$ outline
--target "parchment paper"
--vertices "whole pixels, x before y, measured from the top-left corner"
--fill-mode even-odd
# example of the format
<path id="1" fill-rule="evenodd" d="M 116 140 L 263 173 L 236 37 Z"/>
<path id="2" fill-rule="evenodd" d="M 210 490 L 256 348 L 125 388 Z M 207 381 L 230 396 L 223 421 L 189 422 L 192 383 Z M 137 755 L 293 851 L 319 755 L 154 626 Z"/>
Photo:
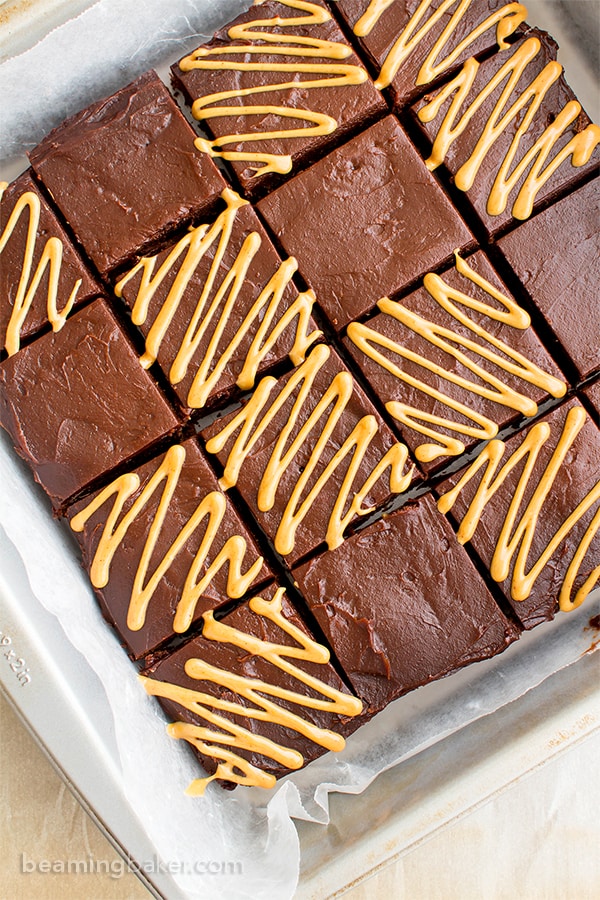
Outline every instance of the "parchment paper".
<path id="1" fill-rule="evenodd" d="M 250 5 L 249 0 L 144 0 L 138 3 L 127 0 L 90 0 L 90 9 L 53 31 L 32 49 L 0 65 L 0 88 L 2 99 L 0 122 L 0 159 L 11 158 L 32 147 L 53 127 L 94 100 L 104 97 L 148 69 L 166 60 L 175 61 L 228 21 Z"/>
<path id="2" fill-rule="evenodd" d="M 552 673 L 578 660 L 591 641 L 583 626 L 597 610 L 599 592 L 578 611 L 534 631 L 498 658 L 474 666 L 399 700 L 351 737 L 343 754 L 328 754 L 301 772 L 284 779 L 273 791 L 238 789 L 232 794 L 211 783 L 203 799 L 184 797 L 185 787 L 199 772 L 188 750 L 166 736 L 164 716 L 138 683 L 135 670 L 101 616 L 70 536 L 51 516 L 48 503 L 2 434 L 0 445 L 0 524 L 22 559 L 33 590 L 43 606 L 56 615 L 70 640 L 81 651 L 101 680 L 113 711 L 125 792 L 163 861 L 180 869 L 172 875 L 189 897 L 279 900 L 293 896 L 299 872 L 299 844 L 292 817 L 327 823 L 329 791 L 361 792 L 377 774 L 533 688 Z M 122 0 L 100 0 L 82 15 L 55 31 L 33 49 L 0 65 L 1 127 L 1 159 L 8 160 L 21 154 L 64 117 L 130 80 L 150 66 L 176 59 L 247 5 L 239 0 L 147 0 L 143 4 Z M 217 876 L 193 871 L 196 860 L 238 860 L 239 870 Z"/>

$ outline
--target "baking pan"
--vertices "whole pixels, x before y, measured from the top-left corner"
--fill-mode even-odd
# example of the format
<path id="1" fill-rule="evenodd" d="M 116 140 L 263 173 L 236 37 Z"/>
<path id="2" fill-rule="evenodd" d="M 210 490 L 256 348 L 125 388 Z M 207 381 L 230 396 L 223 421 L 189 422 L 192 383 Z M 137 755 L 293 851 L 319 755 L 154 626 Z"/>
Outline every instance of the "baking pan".
<path id="1" fill-rule="evenodd" d="M 296 896 L 322 900 L 365 878 L 548 759 L 600 728 L 600 702 L 598 692 L 598 657 L 591 654 L 599 638 L 589 621 L 598 611 L 599 591 L 576 612 L 527 635 L 502 657 L 471 668 L 426 689 L 435 703 L 509 681 L 517 659 L 535 654 L 538 676 L 514 701 L 436 740 L 428 740 L 399 765 L 382 774 L 361 795 L 336 794 L 331 797 L 328 825 L 298 821 L 301 877 Z M 0 529 L 0 685 L 24 723 L 90 815 L 155 896 L 176 900 L 188 896 L 169 873 L 151 862 L 157 858 L 156 848 L 131 804 L 120 763 L 112 711 L 98 676 L 32 591 L 18 549 Z M 571 0 L 567 2 L 529 2 L 530 22 L 547 28 L 558 40 L 569 81 L 593 118 L 599 118 L 599 98 L 594 74 L 598 45 L 594 30 L 600 5 L 593 0 Z M 0 2 L 0 61 L 20 52 L 92 3 L 53 0 L 24 3 Z M 578 660 L 557 671 L 558 648 L 568 642 L 581 649 Z M 413 699 L 405 698 L 406 717 L 414 728 L 427 725 Z M 10 179 L 27 164 L 21 155 L 0 168 L 1 177 Z"/>

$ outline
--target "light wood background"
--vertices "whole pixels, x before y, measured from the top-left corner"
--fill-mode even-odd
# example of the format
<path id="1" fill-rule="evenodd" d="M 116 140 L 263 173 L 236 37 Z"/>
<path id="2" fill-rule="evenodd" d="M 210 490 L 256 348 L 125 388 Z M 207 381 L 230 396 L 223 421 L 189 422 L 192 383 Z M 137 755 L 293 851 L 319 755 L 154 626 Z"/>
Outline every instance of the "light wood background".
<path id="1" fill-rule="evenodd" d="M 554 759 L 493 800 L 441 832 L 385 870 L 346 893 L 348 900 L 527 900 L 600 900 L 600 733 L 596 734 Z M 0 897 L 17 900 L 144 900 L 150 895 L 131 872 L 117 878 L 104 874 L 58 874 L 22 871 L 25 861 L 88 859 L 107 861 L 101 868 L 110 870 L 110 862 L 119 860 L 116 853 L 69 792 L 0 695 L 0 872 Z"/>

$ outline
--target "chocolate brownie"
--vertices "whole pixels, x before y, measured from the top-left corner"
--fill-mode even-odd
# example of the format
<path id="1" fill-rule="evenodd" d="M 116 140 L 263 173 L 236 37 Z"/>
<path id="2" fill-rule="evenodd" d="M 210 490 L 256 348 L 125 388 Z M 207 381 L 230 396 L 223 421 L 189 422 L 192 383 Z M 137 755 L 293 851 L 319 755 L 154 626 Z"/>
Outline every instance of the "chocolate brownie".
<path id="1" fill-rule="evenodd" d="M 376 68 L 378 75 L 375 84 L 382 89 L 389 86 L 395 105 L 399 109 L 425 92 L 427 86 L 452 76 L 469 57 L 478 57 L 497 48 L 505 49 L 507 40 L 525 20 L 527 11 L 524 5 L 496 0 L 477 0 L 459 4 L 456 0 L 434 0 L 425 4 L 419 0 L 349 0 L 340 0 L 335 4 L 357 38 L 361 48 Z"/>
<path id="2" fill-rule="evenodd" d="M 356 692 L 366 705 L 369 714 L 374 714 L 398 696 L 475 661 L 494 656 L 518 636 L 518 630 L 505 618 L 445 518 L 438 512 L 430 494 L 364 529 L 333 551 L 320 556 L 294 570 L 296 580 Z"/>
<path id="3" fill-rule="evenodd" d="M 217 609 L 232 599 L 238 599 L 272 575 L 251 536 L 228 499 L 222 492 L 195 439 L 191 438 L 182 444 L 173 445 L 165 454 L 118 477 L 105 488 L 69 507 L 67 514 L 72 528 L 78 535 L 84 562 L 106 618 L 113 624 L 131 655 L 137 659 L 168 639 L 189 629 L 207 609 Z"/>
<path id="4" fill-rule="evenodd" d="M 374 390 L 398 424 L 398 430 L 425 472 L 431 472 L 480 441 L 494 437 L 500 430 L 523 416 L 536 415 L 539 403 L 550 396 L 563 397 L 568 387 L 530 324 L 529 316 L 508 292 L 481 251 L 464 260 L 457 254 L 454 267 L 439 275 L 427 274 L 423 287 L 398 302 L 385 299 L 379 302 L 380 313 L 365 323 L 350 323 L 345 343 Z"/>
<path id="5" fill-rule="evenodd" d="M 252 388 L 258 376 L 289 355 L 295 364 L 301 362 L 308 348 L 320 334 L 310 316 L 314 297 L 309 291 L 299 295 L 292 281 L 297 266 L 294 260 L 281 260 L 250 205 L 229 188 L 223 194 L 225 208 L 212 223 L 199 225 L 155 256 L 142 259 L 119 280 L 115 292 L 125 300 L 146 340 L 145 366 L 156 360 L 175 389 L 183 409 L 188 413 L 229 397 L 236 388 L 246 390 Z"/>
<path id="6" fill-rule="evenodd" d="M 506 443 L 493 440 L 466 470 L 451 477 L 441 485 L 439 507 L 459 524 L 458 537 L 461 542 L 469 541 L 527 629 L 554 617 L 559 608 L 567 612 L 581 603 L 598 582 L 600 574 L 600 432 L 578 401 L 573 399 Z"/>
<path id="7" fill-rule="evenodd" d="M 30 338 L 50 323 L 55 331 L 60 329 L 71 309 L 101 293 L 101 288 L 84 263 L 28 170 L 5 188 L 0 184 L 0 342 L 9 356 L 18 351 L 21 339 Z"/>
<path id="8" fill-rule="evenodd" d="M 334 327 L 339 329 L 371 310 L 380 298 L 400 291 L 429 270 L 450 260 L 454 250 L 472 244 L 473 238 L 461 218 L 427 170 L 417 152 L 394 117 L 389 116 L 350 141 L 272 193 L 258 204 L 258 209 L 278 236 L 286 252 L 298 259 L 300 273 L 316 294 L 317 301 Z"/>
<path id="9" fill-rule="evenodd" d="M 222 157 L 229 161 L 243 189 L 250 194 L 268 186 L 274 175 L 286 174 L 314 157 L 317 150 L 340 141 L 350 129 L 362 126 L 376 115 L 386 112 L 386 105 L 323 2 L 316 0 L 301 5 L 283 0 L 268 0 L 251 8 L 215 34 L 212 40 L 184 58 L 172 70 L 175 87 L 181 89 L 195 116 L 207 130 L 211 139 L 200 138 L 196 146 L 209 155 Z"/>
<path id="10" fill-rule="evenodd" d="M 260 382 L 253 396 L 242 407 L 206 429 L 203 434 L 208 452 L 216 455 L 225 470 L 221 483 L 224 488 L 237 487 L 261 527 L 274 542 L 275 549 L 291 564 L 325 542 L 333 548 L 342 541 L 345 528 L 361 513 L 388 500 L 392 494 L 406 490 L 412 480 L 406 446 L 397 442 L 333 349 L 321 343 L 313 349 L 303 364 L 288 375 L 277 380 L 268 376 Z"/>
<path id="11" fill-rule="evenodd" d="M 427 164 L 430 169 L 444 164 L 455 186 L 463 192 L 489 236 L 517 220 L 525 220 L 542 204 L 557 199 L 558 194 L 576 185 L 600 164 L 600 127 L 591 123 L 562 75 L 562 66 L 556 61 L 557 45 L 546 33 L 533 29 L 510 49 L 499 52 L 480 64 L 473 59 L 468 61 L 456 77 L 440 90 L 418 102 L 415 109 L 417 119 L 433 146 Z"/>
<path id="12" fill-rule="evenodd" d="M 238 783 L 272 787 L 277 778 L 315 759 L 328 749 L 342 750 L 344 740 L 360 723 L 361 702 L 349 692 L 329 662 L 329 652 L 316 641 L 280 587 L 272 586 L 219 621 L 207 613 L 202 634 L 173 653 L 160 658 L 144 672 L 143 679 L 147 692 L 157 695 L 167 714 L 175 722 L 168 729 L 171 736 L 191 742 L 210 777 L 194 781 L 187 792 L 200 795 L 212 779 L 226 779 L 231 787 Z"/>
<path id="13" fill-rule="evenodd" d="M 31 165 L 48 189 L 89 257 L 103 276 L 125 263 L 136 254 L 156 246 L 169 231 L 211 208 L 226 185 L 213 162 L 194 148 L 195 134 L 157 74 L 150 71 L 109 97 L 95 103 L 58 126 L 30 153 Z"/>
<path id="14" fill-rule="evenodd" d="M 144 371 L 122 328 L 104 300 L 99 299 L 68 318 L 61 331 L 43 335 L 0 364 L 0 425 L 10 434 L 17 452 L 30 466 L 36 479 L 52 499 L 55 509 L 60 509 L 68 499 L 93 481 L 174 430 L 179 422 L 148 373 Z"/>
<path id="15" fill-rule="evenodd" d="M 577 381 L 583 379 L 600 367 L 600 301 L 599 296 L 600 274 L 600 178 L 595 178 L 589 183 L 548 208 L 500 240 L 498 247 L 561 344 L 576 370 Z"/>

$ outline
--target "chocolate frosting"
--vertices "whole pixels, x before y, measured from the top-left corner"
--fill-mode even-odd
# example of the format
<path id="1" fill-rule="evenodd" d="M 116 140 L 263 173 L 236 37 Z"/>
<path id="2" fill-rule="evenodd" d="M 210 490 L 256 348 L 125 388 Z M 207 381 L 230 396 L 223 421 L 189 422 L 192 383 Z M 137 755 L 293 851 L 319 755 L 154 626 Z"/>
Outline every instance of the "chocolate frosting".
<path id="1" fill-rule="evenodd" d="M 317 693 L 263 658 L 232 645 L 196 637 L 175 652 L 150 666 L 142 673 L 158 680 L 170 682 L 192 690 L 199 690 L 213 696 L 249 706 L 246 699 L 212 682 L 196 680 L 186 674 L 184 667 L 188 658 L 199 657 L 212 665 L 251 679 L 258 679 L 294 691 L 300 690 L 308 696 L 319 697 Z M 223 710 L 223 715 L 242 727 L 301 753 L 307 763 L 323 754 L 324 748 L 295 731 L 284 728 L 274 723 L 235 716 Z M 224 618 L 225 624 L 251 634 L 262 640 L 287 646 L 296 646 L 295 641 L 272 622 L 252 612 L 246 603 Z M 321 728 L 328 729 L 344 736 L 351 734 L 364 720 L 360 717 L 353 718 L 297 705 L 278 699 L 279 705 L 296 713 Z M 347 689 L 332 666 L 303 661 L 294 661 L 302 670 L 339 691 L 347 693 Z M 241 749 L 236 751 L 254 765 L 279 777 L 288 772 L 279 762 L 259 754 Z M 161 699 L 161 704 L 170 719 L 205 725 L 201 719 L 173 701 Z M 284 597 L 282 607 L 284 617 L 304 633 L 313 636 L 289 600 Z M 209 775 L 217 769 L 215 759 L 200 755 L 202 764 Z M 262 598 L 269 599 L 275 594 L 275 585 L 261 591 Z"/>
<path id="2" fill-rule="evenodd" d="M 231 238 L 225 250 L 213 286 L 203 307 L 203 314 L 207 314 L 217 292 L 222 286 L 244 244 L 251 234 L 260 236 L 260 246 L 244 274 L 241 287 L 219 339 L 215 359 L 215 365 L 222 351 L 230 345 L 252 307 L 280 265 L 281 260 L 250 204 L 237 209 Z M 167 329 L 160 347 L 157 360 L 166 377 L 170 377 L 171 367 L 181 347 L 204 288 L 219 242 L 215 241 L 194 271 L 186 287 L 176 312 Z M 226 399 L 239 392 L 236 382 L 241 372 L 252 341 L 264 317 L 264 308 L 243 336 L 213 389 L 206 405 L 211 406 Z M 226 293 L 203 336 L 182 380 L 173 386 L 183 410 L 189 415 L 193 410 L 188 401 L 188 393 L 216 331 L 222 309 L 231 291 L 231 287 Z M 184 252 L 156 290 L 149 304 L 145 323 L 139 325 L 140 331 L 147 337 L 176 279 L 186 263 Z M 283 360 L 293 347 L 298 321 L 297 316 L 285 329 L 262 360 L 257 374 L 261 375 Z M 286 288 L 270 329 L 271 333 L 299 294 L 291 280 Z M 135 304 L 142 279 L 142 271 L 125 284 L 121 295 L 131 310 Z M 170 245 L 157 255 L 153 273 L 155 277 L 175 246 Z M 313 321 L 308 333 L 318 330 Z"/>
<path id="3" fill-rule="evenodd" d="M 17 452 L 30 466 L 36 479 L 50 496 L 56 509 L 90 482 L 122 463 L 177 427 L 178 421 L 149 374 L 143 369 L 125 334 L 105 301 L 97 300 L 68 319 L 61 331 L 44 335 L 0 364 L 0 423 L 12 438 Z"/>
<path id="4" fill-rule="evenodd" d="M 529 573 L 561 526 L 600 479 L 600 432 L 588 416 L 584 425 L 570 448 L 536 522 L 525 571 Z M 513 600 L 511 588 L 515 559 L 511 563 L 508 578 L 499 585 L 524 627 L 528 629 L 553 618 L 558 609 L 558 599 L 568 567 L 586 530 L 599 506 L 597 501 L 577 523 L 560 544 L 533 584 L 529 597 L 521 601 Z M 508 476 L 503 484 L 486 503 L 478 526 L 470 542 L 488 570 L 503 526 L 523 471 L 522 461 Z M 532 474 L 525 489 L 515 524 L 516 528 L 559 441 L 569 409 L 582 406 L 574 399 L 543 418 L 551 427 L 550 435 L 539 451 Z M 458 524 L 462 521 L 485 470 L 485 466 L 462 490 L 449 514 Z M 573 594 L 600 562 L 600 533 L 596 533 L 582 563 L 574 587 Z M 501 461 L 501 466 L 522 443 L 531 429 L 527 429 L 506 442 L 506 449 Z M 460 480 L 461 472 L 441 484 L 438 489 L 440 494 L 446 493 Z"/>
<path id="5" fill-rule="evenodd" d="M 90 106 L 58 126 L 29 154 L 33 169 L 49 190 L 83 247 L 102 275 L 127 262 L 133 255 L 156 245 L 168 231 L 187 222 L 215 203 L 225 184 L 213 162 L 194 148 L 194 132 L 155 72 L 150 71 L 109 97 Z"/>
<path id="6" fill-rule="evenodd" d="M 421 4 L 420 0 L 393 0 L 368 35 L 357 38 L 358 42 L 379 72 L 389 52 Z M 457 10 L 457 4 L 453 4 L 441 17 L 438 22 L 417 45 L 400 67 L 390 86 L 396 106 L 400 109 L 426 91 L 430 85 L 417 85 L 417 77 L 424 62 Z M 470 35 L 474 28 L 505 4 L 505 0 L 476 0 L 457 23 L 450 39 L 445 42 L 442 51 L 435 59 L 436 63 L 450 55 L 459 44 Z M 440 77 L 446 81 L 458 70 L 467 58 L 480 56 L 496 46 L 496 30 L 494 26 L 471 43 L 448 69 Z M 369 0 L 340 0 L 336 4 L 345 20 L 353 28 L 369 7 Z M 430 15 L 418 23 L 420 28 L 430 19 Z M 431 7 L 439 7 L 438 2 Z"/>
<path id="7" fill-rule="evenodd" d="M 258 491 L 276 441 L 289 418 L 293 403 L 299 393 L 297 388 L 255 444 L 243 463 L 237 483 L 237 487 L 263 530 L 273 541 L 281 521 L 283 512 L 324 428 L 326 415 L 322 415 L 317 427 L 313 428 L 308 439 L 286 468 L 280 481 L 273 507 L 267 511 L 261 511 L 258 506 Z M 326 466 L 363 416 L 372 414 L 378 423 L 378 429 L 352 482 L 355 493 L 364 484 L 372 471 L 388 449 L 397 442 L 362 390 L 355 383 L 349 402 L 335 426 L 323 451 L 318 465 L 301 499 L 309 492 Z M 326 483 L 297 530 L 294 550 L 284 559 L 290 565 L 314 549 L 325 540 L 328 520 L 353 456 L 349 454 Z M 314 382 L 314 386 L 302 407 L 290 436 L 286 451 L 339 372 L 348 371 L 338 356 L 332 349 L 329 358 L 319 371 Z M 364 499 L 363 507 L 381 505 L 390 498 L 389 470 L 378 479 Z M 218 434 L 238 413 L 234 412 L 202 431 L 202 437 L 206 441 Z M 220 464 L 225 466 L 238 431 L 217 454 Z M 267 405 L 267 410 L 283 389 L 291 376 L 280 378 Z"/>
<path id="8" fill-rule="evenodd" d="M 213 138 L 234 134 L 249 134 L 302 128 L 302 121 L 272 113 L 266 116 L 245 114 L 241 106 L 258 105 L 312 111 L 331 116 L 337 123 L 337 128 L 330 134 L 227 143 L 224 150 L 292 155 L 293 164 L 292 174 L 303 164 L 315 158 L 318 152 L 342 141 L 348 130 L 358 127 L 386 110 L 385 100 L 368 77 L 362 84 L 341 85 L 309 89 L 301 83 L 327 77 L 327 73 L 246 71 L 204 71 L 197 69 L 185 72 L 176 64 L 172 69 L 175 86 L 181 90 L 190 106 L 199 97 L 222 91 L 234 91 L 286 81 L 297 83 L 294 88 L 262 92 L 254 97 L 227 97 L 226 106 L 240 107 L 240 114 L 206 119 L 203 126 Z M 231 26 L 256 20 L 298 18 L 303 12 L 272 0 L 268 1 L 254 6 L 217 32 L 203 48 L 216 49 L 244 43 L 227 36 Z M 359 58 L 352 53 L 343 59 L 328 59 L 316 56 L 268 54 L 268 45 L 262 44 L 264 52 L 250 57 L 214 54 L 211 60 L 250 61 L 255 64 L 324 65 L 334 63 L 362 67 Z M 289 26 L 268 26 L 269 33 L 329 41 L 349 46 L 334 19 L 330 18 L 325 23 Z M 255 163 L 232 161 L 231 166 L 243 189 L 251 196 L 274 182 L 273 175 L 255 176 Z M 328 8 L 321 0 L 309 0 L 315 7 Z"/>
<path id="9" fill-rule="evenodd" d="M 600 367 L 600 301 L 598 295 L 600 280 L 600 177 L 591 182 L 526 222 L 498 242 L 498 247 L 557 337 L 577 371 L 579 378 L 584 378 Z"/>
<path id="10" fill-rule="evenodd" d="M 190 568 L 208 527 L 208 517 L 203 520 L 174 558 L 151 598 L 143 628 L 135 632 L 127 627 L 127 614 L 135 577 L 162 495 L 160 488 L 134 519 L 112 560 L 109 581 L 105 587 L 96 591 L 106 618 L 114 624 L 125 646 L 136 659 L 155 649 L 157 645 L 174 636 L 173 619 Z M 186 453 L 185 461 L 174 493 L 169 503 L 166 517 L 149 561 L 148 580 L 204 498 L 213 490 L 221 493 L 216 479 L 203 456 L 194 437 L 183 443 Z M 204 563 L 197 574 L 198 583 L 231 536 L 239 535 L 247 542 L 241 570 L 246 573 L 260 556 L 257 546 L 229 501 L 225 513 Z M 89 571 L 115 498 L 114 494 L 88 520 L 83 531 L 77 535 L 82 549 L 84 566 Z M 230 567 L 228 563 L 217 572 L 198 600 L 193 620 L 196 624 L 206 609 L 216 609 L 228 602 L 227 584 Z M 140 486 L 127 501 L 117 522 L 122 521 L 164 459 L 164 455 L 132 471 L 140 478 Z M 70 521 L 93 501 L 99 491 L 70 507 L 66 512 Z M 264 563 L 260 576 L 253 583 L 254 588 L 271 576 L 270 568 Z"/>
<path id="11" fill-rule="evenodd" d="M 490 191 L 515 136 L 522 124 L 523 112 L 513 118 L 488 151 L 472 187 L 463 194 L 480 220 L 488 235 L 492 236 L 507 225 L 517 223 L 512 214 L 512 207 L 519 189 L 527 177 L 525 173 L 511 192 L 505 211 L 497 215 L 491 215 L 486 211 Z M 541 45 L 539 52 L 527 66 L 502 110 L 502 116 L 525 91 L 548 63 L 556 60 L 558 47 L 552 37 L 537 29 L 532 29 L 510 49 L 497 53 L 481 63 L 472 88 L 460 111 L 461 115 L 509 58 L 517 52 L 525 40 L 537 37 Z M 524 134 L 520 135 L 518 150 L 509 169 L 511 173 L 568 102 L 574 100 L 575 96 L 562 75 L 552 85 L 545 95 L 542 105 Z M 473 117 L 465 131 L 457 136 L 446 154 L 444 165 L 452 180 L 460 168 L 473 152 L 485 126 L 505 86 L 504 82 L 496 88 Z M 557 198 L 558 194 L 579 183 L 586 174 L 596 169 L 600 161 L 600 148 L 597 147 L 587 165 L 574 167 L 570 156 L 564 161 L 537 193 L 534 209 Z M 554 146 L 544 164 L 544 170 L 563 146 L 591 123 L 589 118 L 583 110 Z M 434 141 L 451 100 L 447 100 L 436 117 L 429 123 L 423 125 L 416 117 L 416 113 L 435 96 L 435 92 L 417 103 L 413 110 L 417 122 L 430 141 Z"/>
<path id="12" fill-rule="evenodd" d="M 261 201 L 258 207 L 288 253 L 298 259 L 300 273 L 314 290 L 319 304 L 335 328 L 340 329 L 373 308 L 381 297 L 396 293 L 430 269 L 449 261 L 454 250 L 470 245 L 472 238 L 460 216 L 446 198 L 395 118 L 389 116 L 333 152 Z"/>
<path id="13" fill-rule="evenodd" d="M 467 664 L 497 654 L 519 635 L 517 629 L 504 617 L 445 518 L 437 511 L 433 498 L 429 495 L 361 531 L 334 551 L 318 557 L 293 571 L 300 588 L 324 631 L 358 696 L 368 705 L 368 712 L 375 713 L 401 694 L 450 673 Z"/>
<path id="14" fill-rule="evenodd" d="M 350 338 L 346 336 L 344 343 L 362 369 L 370 385 L 384 404 L 395 399 L 419 411 L 473 427 L 473 420 L 414 386 L 402 381 L 367 356 Z M 411 377 L 488 418 L 501 429 L 516 421 L 521 416 L 515 410 L 475 393 L 408 359 L 401 358 L 377 345 L 377 350 Z M 368 327 L 445 370 L 452 376 L 463 378 L 477 386 L 484 384 L 480 378 L 449 353 L 436 346 L 390 315 L 380 313 L 368 321 Z M 532 327 L 521 330 L 458 303 L 460 312 L 543 370 L 559 379 L 563 377 Z M 423 287 L 400 301 L 410 312 L 496 353 L 502 359 L 507 359 L 503 353 L 472 331 L 443 309 Z M 466 348 L 458 346 L 466 357 L 506 385 L 538 403 L 549 397 L 547 392 L 535 384 L 531 384 Z M 454 267 L 443 272 L 441 276 L 445 283 L 495 310 L 501 310 L 500 304 L 481 288 L 459 274 Z M 510 293 L 497 276 L 483 253 L 479 251 L 467 260 L 469 266 L 509 298 Z M 400 435 L 414 454 L 419 445 L 431 441 L 431 437 L 394 421 Z M 477 443 L 477 439 L 435 424 L 434 431 L 462 440 L 467 451 Z M 449 456 L 440 456 L 431 461 L 419 461 L 420 466 L 427 474 L 435 471 L 448 462 Z"/>
<path id="15" fill-rule="evenodd" d="M 48 240 L 55 238 L 62 243 L 62 256 L 57 294 L 57 305 L 59 312 L 63 310 L 77 282 L 82 279 L 76 296 L 75 307 L 102 292 L 102 288 L 85 265 L 33 178 L 30 169 L 14 181 L 4 192 L 0 205 L 0 235 L 5 228 L 19 198 L 28 191 L 34 193 L 40 202 L 40 215 L 31 268 L 31 277 L 35 273 Z M 0 277 L 0 344 L 4 346 L 7 328 L 13 309 L 25 258 L 29 220 L 29 214 L 24 212 L 1 254 Z M 45 274 L 35 292 L 34 298 L 20 331 L 21 338 L 27 339 L 49 325 L 47 307 L 49 271 Z"/>

